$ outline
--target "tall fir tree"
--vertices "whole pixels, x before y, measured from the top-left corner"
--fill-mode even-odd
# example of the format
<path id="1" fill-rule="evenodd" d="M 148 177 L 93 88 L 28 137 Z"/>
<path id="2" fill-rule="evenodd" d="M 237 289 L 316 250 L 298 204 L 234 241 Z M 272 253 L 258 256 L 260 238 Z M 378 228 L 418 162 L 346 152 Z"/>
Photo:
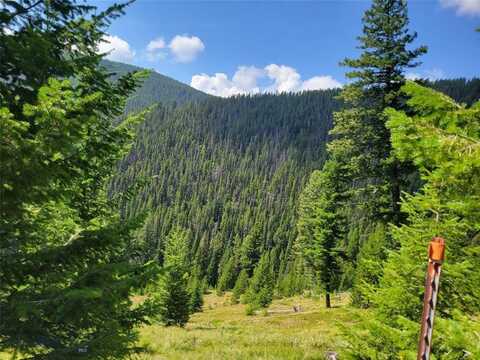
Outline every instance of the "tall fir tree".
<path id="1" fill-rule="evenodd" d="M 106 188 L 117 161 L 125 154 L 132 139 L 132 124 L 142 117 L 122 121 L 117 118 L 122 114 L 127 96 L 132 93 L 138 82 L 137 76 L 129 74 L 113 82 L 99 67 L 102 56 L 96 52 L 110 22 L 123 13 L 125 5 L 114 5 L 103 12 L 77 1 L 48 1 L 15 0 L 1 3 L 0 11 L 0 163 L 0 351 L 12 349 L 32 359 L 119 359 L 137 351 L 135 328 L 146 321 L 154 308 L 144 302 L 134 306 L 130 298 L 135 291 L 141 290 L 156 271 L 153 265 L 132 261 L 131 252 L 135 247 L 133 232 L 140 224 L 139 218 L 120 221 L 115 201 L 107 200 Z"/>
<path id="2" fill-rule="evenodd" d="M 353 190 L 348 192 L 350 199 L 349 219 L 350 227 L 358 227 L 363 231 L 375 229 L 374 223 L 399 224 L 406 219 L 400 208 L 400 196 L 403 191 L 410 191 L 414 185 L 415 169 L 410 160 L 401 161 L 393 154 L 389 130 L 386 125 L 387 118 L 383 111 L 388 107 L 399 109 L 403 109 L 405 100 L 399 90 L 405 82 L 405 71 L 420 64 L 416 59 L 427 51 L 426 47 L 422 46 L 414 49 L 409 48 L 418 36 L 415 32 L 410 32 L 408 28 L 409 22 L 407 4 L 407 0 L 373 0 L 371 6 L 365 13 L 363 19 L 363 33 L 359 38 L 361 54 L 357 59 L 345 59 L 341 64 L 352 69 L 345 75 L 354 81 L 345 87 L 340 96 L 345 105 L 344 110 L 334 114 L 334 126 L 330 133 L 333 139 L 328 145 L 329 154 L 344 164 L 349 176 L 347 182 L 349 188 Z M 359 274 L 355 275 L 354 287 L 368 280 L 378 283 L 381 271 L 374 280 L 369 272 L 369 279 L 361 279 Z M 355 264 L 361 261 L 359 253 L 350 253 L 350 262 Z M 388 233 L 388 238 L 382 243 L 391 247 L 396 246 L 390 241 L 391 237 Z M 361 242 L 356 248 L 360 250 L 365 245 Z M 368 239 L 369 235 L 365 234 L 362 239 Z M 363 297 L 355 297 L 359 301 Z M 360 306 L 368 306 L 365 302 Z M 348 248 L 353 248 L 347 243 Z"/>
<path id="3" fill-rule="evenodd" d="M 371 8 L 365 12 L 363 19 L 363 35 L 358 38 L 362 52 L 358 59 L 345 59 L 342 64 L 353 69 L 345 75 L 355 81 L 344 88 L 341 97 L 345 104 L 345 109 L 335 114 L 335 124 L 331 133 L 335 139 L 329 145 L 330 152 L 338 158 L 348 159 L 353 182 L 358 190 L 354 203 L 363 204 L 365 214 L 372 219 L 399 224 L 402 219 L 400 208 L 400 196 L 404 182 L 403 176 L 412 171 L 407 164 L 403 164 L 391 154 L 390 132 L 385 125 L 386 118 L 383 112 L 386 107 L 401 109 L 403 101 L 398 91 L 405 81 L 404 71 L 418 65 L 417 58 L 426 52 L 426 47 L 422 46 L 411 50 L 407 47 L 416 39 L 417 34 L 408 30 L 409 23 L 406 0 L 373 0 Z"/>
<path id="4" fill-rule="evenodd" d="M 190 313 L 201 312 L 203 305 L 204 301 L 203 297 L 204 293 L 204 288 L 202 280 L 197 277 L 198 276 L 193 276 L 189 288 L 190 300 L 189 304 L 190 308 Z"/>
<path id="5" fill-rule="evenodd" d="M 330 293 L 337 289 L 341 275 L 341 241 L 345 234 L 346 230 L 345 218 L 341 204 L 344 200 L 344 194 L 346 190 L 343 186 L 345 182 L 341 164 L 332 160 L 328 160 L 321 171 L 314 171 L 300 197 L 298 227 L 297 247 L 308 265 L 314 272 L 314 276 L 325 291 L 326 307 L 331 308 Z"/>

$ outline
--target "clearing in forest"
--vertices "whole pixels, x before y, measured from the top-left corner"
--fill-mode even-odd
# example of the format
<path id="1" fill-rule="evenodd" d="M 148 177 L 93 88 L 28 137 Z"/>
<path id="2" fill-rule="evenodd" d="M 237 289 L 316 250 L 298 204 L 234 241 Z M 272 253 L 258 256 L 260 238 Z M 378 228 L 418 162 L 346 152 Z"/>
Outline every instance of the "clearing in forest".
<path id="1" fill-rule="evenodd" d="M 185 328 L 169 327 L 154 325 L 141 329 L 141 344 L 149 348 L 149 353 L 143 356 L 142 359 L 193 359 L 197 360 L 228 359 L 324 359 L 325 351 L 337 349 L 339 340 L 339 323 L 347 325 L 355 320 L 353 314 L 361 310 L 348 307 L 346 297 L 334 297 L 333 302 L 334 308 L 326 310 L 323 299 L 298 297 L 274 300 L 267 312 L 260 312 L 253 316 L 246 316 L 244 304 L 230 305 L 230 295 L 220 297 L 213 294 L 205 295 L 204 311 L 193 315 Z M 300 312 L 294 312 L 293 306 L 301 307 Z"/>

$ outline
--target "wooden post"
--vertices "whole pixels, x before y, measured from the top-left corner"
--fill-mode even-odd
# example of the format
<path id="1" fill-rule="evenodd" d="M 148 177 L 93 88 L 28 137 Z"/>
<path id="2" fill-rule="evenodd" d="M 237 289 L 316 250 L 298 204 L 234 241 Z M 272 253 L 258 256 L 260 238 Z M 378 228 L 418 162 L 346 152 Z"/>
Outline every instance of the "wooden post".
<path id="1" fill-rule="evenodd" d="M 417 358 L 419 360 L 429 360 L 431 351 L 433 328 L 434 318 L 439 286 L 441 267 L 444 260 L 445 246 L 444 238 L 436 237 L 431 240 L 429 245 L 428 254 L 429 255 L 428 266 L 425 283 L 425 287 L 423 311 L 422 315 Z"/>

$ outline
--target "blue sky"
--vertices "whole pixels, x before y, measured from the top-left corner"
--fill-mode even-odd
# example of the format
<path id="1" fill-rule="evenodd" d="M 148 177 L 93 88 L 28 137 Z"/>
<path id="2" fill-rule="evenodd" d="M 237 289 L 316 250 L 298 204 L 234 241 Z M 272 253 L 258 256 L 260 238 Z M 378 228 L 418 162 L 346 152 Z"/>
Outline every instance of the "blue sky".
<path id="1" fill-rule="evenodd" d="M 361 33 L 361 16 L 371 3 L 367 0 L 347 1 L 185 1 L 138 0 L 127 9 L 127 14 L 114 22 L 109 30 L 108 44 L 102 44 L 102 51 L 111 50 L 109 58 L 150 68 L 207 92 L 223 96 L 239 93 L 266 91 L 292 91 L 340 86 L 346 82 L 344 75 L 346 69 L 337 64 L 344 58 L 358 55 L 356 36 Z M 479 76 L 480 42 L 480 33 L 474 31 L 480 24 L 480 0 L 409 0 L 410 28 L 418 32 L 417 45 L 424 44 L 430 48 L 428 54 L 422 57 L 423 65 L 410 71 L 412 77 L 446 78 Z M 102 8 L 109 4 L 106 0 L 94 3 Z"/>

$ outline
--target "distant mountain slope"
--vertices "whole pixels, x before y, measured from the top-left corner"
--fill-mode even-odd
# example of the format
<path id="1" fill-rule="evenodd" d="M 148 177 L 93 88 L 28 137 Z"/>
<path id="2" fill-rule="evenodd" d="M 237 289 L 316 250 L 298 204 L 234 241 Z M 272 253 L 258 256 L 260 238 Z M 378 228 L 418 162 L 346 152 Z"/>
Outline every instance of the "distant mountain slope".
<path id="1" fill-rule="evenodd" d="M 190 256 L 211 285 L 221 283 L 227 288 L 231 288 L 247 256 L 254 266 L 262 254 L 270 254 L 273 271 L 277 280 L 288 279 L 287 275 L 295 271 L 291 262 L 293 242 L 296 236 L 296 211 L 299 193 L 312 170 L 321 168 L 326 156 L 326 144 L 333 121 L 333 113 L 342 106 L 336 98 L 340 90 L 326 90 L 293 94 L 240 96 L 226 99 L 204 95 L 192 98 L 206 100 L 175 106 L 167 101 L 154 109 L 139 128 L 137 140 L 131 152 L 122 162 L 110 190 L 114 192 L 127 190 L 132 184 L 143 184 L 138 194 L 123 204 L 121 214 L 127 218 L 148 210 L 149 214 L 140 238 L 145 246 L 142 257 L 162 260 L 165 239 L 170 230 L 178 225 L 189 230 Z M 444 80 L 429 85 L 464 101 L 480 98 L 478 80 L 465 81 L 461 79 L 452 81 Z M 147 100 L 139 98 L 148 91 L 147 87 L 137 95 L 137 101 L 153 102 L 152 97 Z M 179 90 L 165 89 L 173 100 Z M 157 93 L 156 99 L 164 97 Z"/>
<path id="2" fill-rule="evenodd" d="M 438 80 L 426 84 L 430 86 L 436 90 L 442 92 L 452 98 L 456 101 L 460 103 L 465 103 L 469 105 L 480 99 L 480 78 L 467 79 L 463 78 L 456 79 L 452 79 Z"/>
<path id="3" fill-rule="evenodd" d="M 275 258 L 275 273 L 285 272 L 296 231 L 295 224 L 297 197 L 307 177 L 313 169 L 321 166 L 325 157 L 325 145 L 332 122 L 332 112 L 339 108 L 339 102 L 335 99 L 338 89 L 297 94 L 242 96 L 225 99 L 213 97 L 205 101 L 177 107 L 160 105 L 153 110 L 139 130 L 136 144 L 129 155 L 120 166 L 120 173 L 113 182 L 111 191 L 121 191 L 140 179 L 148 179 L 141 193 L 123 206 L 122 215 L 128 217 L 150 209 L 143 236 L 146 248 L 145 257 L 162 259 L 164 239 L 172 227 L 178 225 L 190 230 L 191 255 L 211 284 L 215 284 L 225 271 L 226 261 L 237 262 L 246 242 L 253 241 L 253 251 L 258 253 L 271 252 Z"/>
<path id="4" fill-rule="evenodd" d="M 145 80 L 143 84 L 127 102 L 126 112 L 140 110 L 158 102 L 167 103 L 173 103 L 182 104 L 191 101 L 200 101 L 212 97 L 185 84 L 156 72 L 152 72 L 148 79 Z M 141 70 L 141 68 L 131 65 L 107 60 L 103 60 L 102 64 L 108 72 L 117 74 L 112 78 L 116 78 L 126 73 L 134 71 Z"/>

